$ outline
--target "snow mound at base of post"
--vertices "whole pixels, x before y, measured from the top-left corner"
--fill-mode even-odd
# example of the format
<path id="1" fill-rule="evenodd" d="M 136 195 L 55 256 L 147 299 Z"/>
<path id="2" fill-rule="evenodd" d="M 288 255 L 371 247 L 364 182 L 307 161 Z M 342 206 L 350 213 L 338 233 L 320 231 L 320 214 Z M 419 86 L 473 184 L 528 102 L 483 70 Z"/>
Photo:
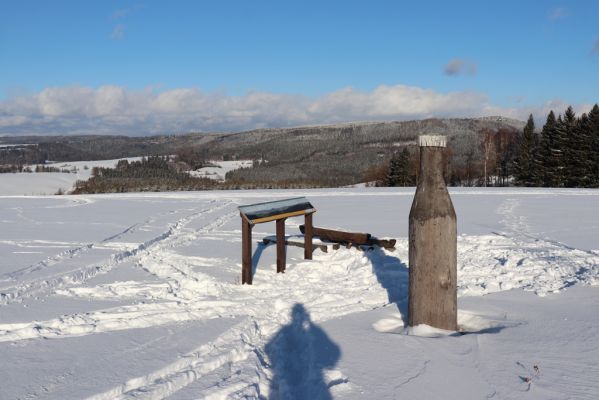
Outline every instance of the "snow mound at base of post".
<path id="1" fill-rule="evenodd" d="M 412 336 L 427 337 L 432 338 L 450 336 L 458 334 L 456 331 L 453 331 L 436 328 L 426 324 L 420 324 L 415 326 L 411 326 L 406 329 L 406 334 Z"/>
<path id="2" fill-rule="evenodd" d="M 374 323 L 372 325 L 375 331 L 383 333 L 403 333 L 404 329 L 404 322 L 401 314 L 395 312 L 395 314 L 377 321 Z"/>

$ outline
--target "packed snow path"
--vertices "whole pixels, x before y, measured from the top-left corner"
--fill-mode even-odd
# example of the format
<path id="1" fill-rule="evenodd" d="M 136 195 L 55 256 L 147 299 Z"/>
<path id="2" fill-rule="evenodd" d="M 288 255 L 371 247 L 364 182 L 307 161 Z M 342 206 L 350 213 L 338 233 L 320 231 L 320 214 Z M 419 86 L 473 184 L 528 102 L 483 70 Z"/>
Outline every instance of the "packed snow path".
<path id="1" fill-rule="evenodd" d="M 362 327 L 372 334 L 388 337 L 380 332 L 403 332 L 408 279 L 407 220 L 413 190 L 347 190 L 220 192 L 47 197 L 0 198 L 3 228 L 0 244 L 4 258 L 0 263 L 0 356 L 21 362 L 15 369 L 4 365 L 0 372 L 8 398 L 229 398 L 284 396 L 284 384 L 276 386 L 278 370 L 273 362 L 286 345 L 279 332 L 299 329 L 291 313 L 301 304 L 303 324 L 318 332 L 318 325 L 350 320 L 373 310 L 394 310 L 396 315 Z M 458 255 L 459 296 L 476 296 L 519 288 L 544 296 L 575 285 L 599 285 L 599 254 L 593 238 L 599 237 L 599 193 L 594 191 L 540 190 L 490 190 L 453 190 L 459 224 Z M 302 260 L 303 250 L 288 247 L 288 267 L 285 274 L 276 274 L 274 247 L 254 244 L 254 262 L 257 266 L 253 286 L 240 285 L 241 237 L 238 205 L 305 194 L 316 205 L 315 225 L 363 231 L 398 238 L 397 250 L 363 252 L 356 249 L 344 249 L 326 254 L 316 250 L 313 261 Z M 327 364 L 307 360 L 307 374 L 312 383 L 322 381 L 329 396 L 344 398 L 364 392 L 350 372 L 338 366 L 338 355 Z M 69 342 L 92 354 L 109 353 L 108 365 L 116 372 L 88 380 L 84 372 L 72 371 L 65 360 L 52 367 Z M 523 322 L 462 312 L 460 321 L 468 329 L 485 329 L 517 326 Z M 274 223 L 255 227 L 254 242 L 274 232 Z M 420 371 L 406 371 L 406 383 L 414 381 L 436 364 L 423 363 Z M 297 234 L 301 219 L 288 219 L 287 234 Z M 46 356 L 32 366 L 26 361 L 41 351 Z M 37 364 L 37 377 L 18 378 Z M 488 394 L 499 393 L 491 380 L 482 391 Z M 303 387 L 304 395 L 319 395 Z M 137 342 L 137 337 L 146 335 L 146 341 Z"/>

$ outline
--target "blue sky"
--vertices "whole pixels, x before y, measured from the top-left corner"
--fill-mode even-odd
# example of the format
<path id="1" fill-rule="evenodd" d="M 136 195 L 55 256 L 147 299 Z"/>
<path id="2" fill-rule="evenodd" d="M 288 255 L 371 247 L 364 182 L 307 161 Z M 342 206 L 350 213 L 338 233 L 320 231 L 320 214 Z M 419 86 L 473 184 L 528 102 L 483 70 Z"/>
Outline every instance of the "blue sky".
<path id="1" fill-rule="evenodd" d="M 364 119 L 401 119 L 442 116 L 475 116 L 498 113 L 520 118 L 531 111 L 540 117 L 550 108 L 572 104 L 581 110 L 599 100 L 599 1 L 505 1 L 499 2 L 461 1 L 359 1 L 320 2 L 214 1 L 129 2 L 125 1 L 0 1 L 0 134 L 53 133 L 169 133 L 187 130 L 235 130 L 266 126 L 291 125 Z M 276 119 L 266 115 L 275 106 Z M 454 109 L 451 103 L 464 103 Z"/>

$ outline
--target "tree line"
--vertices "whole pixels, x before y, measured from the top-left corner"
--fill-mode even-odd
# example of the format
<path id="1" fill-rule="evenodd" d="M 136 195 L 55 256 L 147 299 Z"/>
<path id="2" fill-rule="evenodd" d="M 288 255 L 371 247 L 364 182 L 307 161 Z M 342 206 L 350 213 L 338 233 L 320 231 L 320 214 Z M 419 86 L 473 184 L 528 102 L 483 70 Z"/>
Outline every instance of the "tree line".
<path id="1" fill-rule="evenodd" d="M 115 168 L 93 167 L 90 179 L 76 182 L 73 194 L 96 193 L 107 193 L 155 191 L 207 190 L 215 188 L 217 183 L 207 178 L 192 177 L 187 173 L 177 170 L 176 165 L 168 156 L 152 156 L 136 161 L 120 160 Z"/>
<path id="2" fill-rule="evenodd" d="M 556 117 L 553 111 L 549 112 L 540 134 L 535 131 L 534 121 L 531 115 L 518 140 L 518 150 L 513 164 L 514 170 L 514 184 L 518 186 L 568 187 L 576 188 L 599 187 L 599 107 L 596 103 L 589 113 L 584 113 L 577 117 L 571 107 L 567 108 L 563 115 Z"/>
<path id="3" fill-rule="evenodd" d="M 28 165 L 18 164 L 9 164 L 7 165 L 0 165 L 0 173 L 30 173 L 34 172 L 39 173 L 58 173 L 56 172 L 65 173 L 76 173 L 77 171 L 75 167 L 70 169 L 64 168 L 59 168 L 54 166 L 44 165 L 37 165 L 34 167 Z"/>
<path id="4" fill-rule="evenodd" d="M 512 180 L 513 166 L 518 139 L 518 133 L 513 129 L 498 128 L 500 129 L 482 129 L 474 135 L 448 136 L 448 148 L 445 154 L 444 173 L 446 182 L 451 186 L 509 186 Z M 362 179 L 369 186 L 412 186 L 416 185 L 419 168 L 419 148 L 415 143 L 398 149 L 383 163 L 369 168 L 365 173 Z"/>
<path id="5" fill-rule="evenodd" d="M 540 131 L 536 131 L 533 116 L 529 116 L 528 120 L 520 133 L 505 129 L 482 129 L 477 136 L 455 136 L 449 138 L 448 161 L 445 173 L 448 184 L 452 186 L 506 186 L 590 188 L 599 187 L 599 105 L 596 104 L 589 112 L 576 116 L 572 107 L 568 107 L 563 114 L 556 116 L 553 110 L 548 113 L 545 124 Z M 413 186 L 417 180 L 419 156 L 417 145 L 412 145 L 395 152 L 388 161 L 368 169 L 364 176 L 364 180 L 374 186 Z"/>

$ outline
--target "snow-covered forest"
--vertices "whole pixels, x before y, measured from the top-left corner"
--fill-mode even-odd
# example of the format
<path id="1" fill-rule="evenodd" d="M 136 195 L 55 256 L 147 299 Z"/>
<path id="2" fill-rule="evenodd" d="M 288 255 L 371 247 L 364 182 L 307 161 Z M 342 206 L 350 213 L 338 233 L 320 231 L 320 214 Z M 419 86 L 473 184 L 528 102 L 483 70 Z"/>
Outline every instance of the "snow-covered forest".
<path id="1" fill-rule="evenodd" d="M 199 165 L 216 160 L 254 160 L 253 167 L 232 171 L 226 176 L 227 184 L 221 188 L 270 188 L 337 187 L 364 182 L 370 170 L 384 168 L 393 154 L 409 146 L 413 160 L 416 156 L 414 144 L 418 134 L 441 133 L 451 137 L 451 168 L 452 183 L 456 185 L 475 185 L 480 181 L 482 153 L 482 132 L 495 132 L 511 144 L 524 123 L 500 117 L 465 119 L 436 119 L 396 122 L 366 122 L 293 128 L 265 129 L 229 134 L 197 134 L 141 138 L 97 136 L 2 138 L 2 142 L 11 143 L 26 142 L 27 146 L 6 147 L 0 150 L 0 163 L 12 166 L 12 170 L 22 170 L 23 166 L 48 160 L 61 161 L 111 159 L 127 156 L 176 156 L 181 162 L 171 166 L 176 170 L 187 169 L 192 171 Z M 147 185 L 116 182 L 107 185 L 90 182 L 85 191 L 92 192 L 100 188 L 104 191 L 117 191 L 128 186 L 132 190 L 149 190 L 155 186 L 167 187 L 164 183 Z M 193 180 L 184 189 L 174 177 L 171 187 L 189 190 L 209 186 L 209 181 L 204 184 Z M 137 170 L 136 174 L 140 179 L 144 171 Z"/>
<path id="2" fill-rule="evenodd" d="M 569 187 L 599 187 L 599 105 L 595 104 L 589 113 L 584 113 L 577 117 L 571 107 L 567 108 L 564 113 L 556 118 L 554 112 L 550 111 L 539 135 L 535 131 L 534 119 L 530 117 L 519 138 L 513 171 L 516 184 L 520 186 Z"/>
<path id="3" fill-rule="evenodd" d="M 472 119 L 437 119 L 401 122 L 376 122 L 280 129 L 265 129 L 231 134 L 211 135 L 206 134 L 151 138 L 89 137 L 71 137 L 63 147 L 47 138 L 27 140 L 35 142 L 20 146 L 8 145 L 0 150 L 1 172 L 26 172 L 31 170 L 30 163 L 53 159 L 60 161 L 85 157 L 153 156 L 168 157 L 161 167 L 135 164 L 113 171 L 105 170 L 101 176 L 94 172 L 89 182 L 79 181 L 76 187 L 62 188 L 67 192 L 73 190 L 78 193 L 168 190 L 336 187 L 366 183 L 372 186 L 410 186 L 416 182 L 418 154 L 415 138 L 422 133 L 441 133 L 449 137 L 450 152 L 447 161 L 446 179 L 451 186 L 515 186 L 572 187 L 596 187 L 599 182 L 599 108 L 595 106 L 589 113 L 576 116 L 571 107 L 557 116 L 551 110 L 542 129 L 536 129 L 532 115 L 526 124 L 500 117 Z M 198 171 L 214 160 L 253 160 L 253 164 L 225 171 L 220 183 L 199 179 L 207 176 Z M 191 171 L 191 177 L 187 175 L 182 171 Z"/>

